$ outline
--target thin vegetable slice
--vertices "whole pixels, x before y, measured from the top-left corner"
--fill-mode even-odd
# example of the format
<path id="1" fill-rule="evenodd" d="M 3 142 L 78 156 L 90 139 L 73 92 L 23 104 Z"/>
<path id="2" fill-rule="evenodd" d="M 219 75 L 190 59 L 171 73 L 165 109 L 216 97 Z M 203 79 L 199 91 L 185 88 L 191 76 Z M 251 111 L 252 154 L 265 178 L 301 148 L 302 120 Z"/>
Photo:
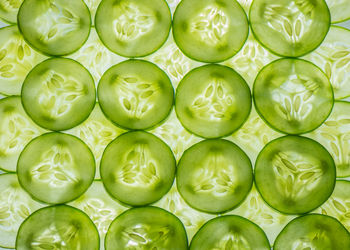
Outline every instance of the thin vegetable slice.
<path id="1" fill-rule="evenodd" d="M 0 1 L 0 19 L 8 23 L 16 23 L 17 21 L 17 14 L 20 7 L 23 1 L 24 0 L 4 0 Z"/>
<path id="2" fill-rule="evenodd" d="M 350 6 L 347 0 L 325 0 L 329 8 L 331 16 L 331 22 L 334 23 L 338 23 L 343 22 L 349 19 L 350 19 Z"/>

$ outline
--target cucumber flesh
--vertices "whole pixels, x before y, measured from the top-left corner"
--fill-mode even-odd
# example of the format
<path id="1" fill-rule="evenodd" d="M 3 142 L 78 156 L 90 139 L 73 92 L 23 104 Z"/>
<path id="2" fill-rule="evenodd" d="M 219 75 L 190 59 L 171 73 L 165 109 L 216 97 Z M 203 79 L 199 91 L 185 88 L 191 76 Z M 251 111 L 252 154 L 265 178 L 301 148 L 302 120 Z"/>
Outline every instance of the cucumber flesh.
<path id="1" fill-rule="evenodd" d="M 84 0 L 85 4 L 88 6 L 91 16 L 91 18 L 92 24 L 90 25 L 94 26 L 96 12 L 99 5 L 102 0 Z"/>
<path id="2" fill-rule="evenodd" d="M 350 6 L 348 1 L 346 0 L 325 0 L 329 8 L 331 16 L 331 22 L 334 23 L 338 23 L 343 22 L 349 19 L 350 19 Z"/>
<path id="3" fill-rule="evenodd" d="M 1 1 L 0 2 L 0 19 L 1 19 L 6 22 L 12 24 L 17 22 L 17 14 L 19 9 L 21 5 L 24 0 L 3 0 Z"/>

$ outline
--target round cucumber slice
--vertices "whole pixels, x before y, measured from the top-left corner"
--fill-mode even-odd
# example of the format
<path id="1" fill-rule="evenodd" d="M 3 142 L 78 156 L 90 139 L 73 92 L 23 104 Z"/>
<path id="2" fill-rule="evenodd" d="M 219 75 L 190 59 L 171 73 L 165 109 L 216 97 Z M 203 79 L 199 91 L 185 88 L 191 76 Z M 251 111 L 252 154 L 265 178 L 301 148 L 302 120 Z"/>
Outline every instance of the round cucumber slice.
<path id="1" fill-rule="evenodd" d="M 291 221 L 281 232 L 275 241 L 273 249 L 276 250 L 309 249 L 325 250 L 332 249 L 350 249 L 350 233 L 335 219 L 328 216 L 317 214 L 311 214 L 309 215 L 301 216 Z"/>
<path id="2" fill-rule="evenodd" d="M 248 36 L 248 22 L 247 17 L 243 9 L 236 1 L 226 0 L 182 0 L 177 7 L 173 19 L 173 33 L 174 39 L 178 47 L 189 57 L 195 60 L 206 62 L 218 62 L 226 60 L 236 54 L 243 46 Z"/>
<path id="3" fill-rule="evenodd" d="M 0 174 L 0 191 L 1 189 L 0 198 L 0 247 L 11 248 L 15 248 L 16 235 L 21 223 L 33 212 L 43 206 L 41 204 L 36 202 L 23 190 L 19 184 L 17 178 L 17 174 L 10 174 Z"/>
<path id="4" fill-rule="evenodd" d="M 242 126 L 249 114 L 251 109 L 251 96 L 249 87 L 241 76 L 235 71 L 228 67 L 220 65 L 211 64 L 199 67 L 192 70 L 183 78 L 176 90 L 176 96 L 175 107 L 178 118 L 184 127 L 193 133 L 202 137 L 209 138 L 218 138 L 230 134 Z"/>
<path id="5" fill-rule="evenodd" d="M 98 97 L 100 104 L 102 110 L 107 117 L 116 124 L 121 127 L 129 129 L 146 129 L 155 126 L 166 118 L 169 114 L 173 105 L 174 99 L 174 90 L 168 77 L 163 71 L 154 64 L 143 60 L 135 60 L 131 59 L 120 63 L 112 67 L 103 74 L 98 86 Z"/>
<path id="6" fill-rule="evenodd" d="M 215 218 L 209 221 L 201 227 L 192 240 L 190 246 L 190 250 L 200 250 L 223 249 L 235 249 L 246 250 L 251 249 L 270 250 L 270 244 L 263 230 L 258 226 L 252 222 L 242 217 L 233 215 L 228 215 Z"/>
<path id="7" fill-rule="evenodd" d="M 94 250 L 99 249 L 99 236 L 96 227 L 87 215 L 78 209 L 65 205 L 57 205 L 55 206 L 45 207 L 31 214 L 22 224 L 18 232 L 16 243 L 16 250 L 41 249 L 75 249 Z"/>
<path id="8" fill-rule="evenodd" d="M 350 6 L 347 0 L 325 0 L 329 8 L 331 16 L 331 22 L 334 23 L 338 23 L 346 21 L 346 20 L 350 19 Z"/>
<path id="9" fill-rule="evenodd" d="M 254 83 L 253 90 L 253 96 L 256 109 L 261 116 L 272 128 L 283 133 L 294 134 L 302 134 L 314 130 L 322 124 L 330 114 L 333 107 L 334 100 L 332 87 L 327 77 L 320 69 L 310 62 L 300 59 L 284 58 L 275 61 L 264 67 L 259 73 Z"/>
<path id="10" fill-rule="evenodd" d="M 187 239 L 186 232 L 182 223 L 176 216 L 160 208 L 154 207 L 142 207 L 140 208 L 133 208 L 128 210 L 120 215 L 114 220 L 109 228 L 105 241 L 105 250 L 111 250 L 118 249 L 122 250 L 127 249 L 187 249 Z"/>
<path id="11" fill-rule="evenodd" d="M 333 191 L 335 183 L 336 174 L 334 161 L 331 156 L 325 148 L 314 140 L 308 138 L 297 136 L 285 136 L 274 140 L 266 145 L 260 153 L 256 161 L 255 170 L 255 183 L 258 190 L 264 199 L 270 206 L 283 213 L 288 214 L 299 214 L 306 213 L 318 207 L 327 200 Z"/>
<path id="12" fill-rule="evenodd" d="M 64 203 L 72 200 L 78 197 L 85 192 L 92 183 L 95 173 L 95 163 L 92 152 L 81 140 L 75 136 L 54 132 L 39 136 L 26 145 L 19 158 L 17 166 L 17 172 L 19 181 L 23 188 L 35 198 L 46 203 Z"/>
<path id="13" fill-rule="evenodd" d="M 171 150 L 161 139 L 149 133 L 142 131 L 135 131 L 123 134 L 110 143 L 105 150 L 102 157 L 100 169 L 103 182 L 106 189 L 111 195 L 123 203 L 135 206 L 139 206 L 149 204 L 158 200 L 168 192 L 172 185 L 175 175 L 175 159 Z"/>
<path id="14" fill-rule="evenodd" d="M 105 45 L 109 49 L 115 53 L 125 57 L 140 57 L 148 55 L 159 49 L 168 37 L 171 26 L 171 13 L 166 1 L 162 0 L 145 1 L 133 0 L 104 0 L 98 7 L 95 18 L 95 26 L 98 34 L 101 40 Z"/>
<path id="15" fill-rule="evenodd" d="M 255 37 L 260 41 L 262 45 L 277 55 L 291 57 L 298 57 L 306 54 L 318 47 L 326 36 L 330 25 L 330 15 L 329 10 L 324 0 L 281 0 L 277 2 L 274 0 L 254 0 L 250 9 L 250 24 Z"/>
<path id="16" fill-rule="evenodd" d="M 44 130 L 38 126 L 28 117 L 23 108 L 21 102 L 21 98 L 16 96 L 12 96 L 0 100 L 0 146 L 0 169 L 9 172 L 15 172 L 18 158 L 25 145 L 33 139 L 43 133 L 44 133 Z"/>
<path id="17" fill-rule="evenodd" d="M 95 104 L 96 94 L 94 82 L 89 72 L 80 64 L 72 59 L 62 58 L 51 58 L 39 64 L 29 72 L 22 86 L 22 103 L 25 110 L 30 117 L 41 127 L 56 131 L 69 129 L 83 122 L 90 114 Z"/>
<path id="18" fill-rule="evenodd" d="M 0 1 L 0 19 L 8 23 L 16 23 L 17 21 L 17 14 L 20 7 L 23 1 L 24 0 L 4 0 Z"/>
<path id="19" fill-rule="evenodd" d="M 26 41 L 35 49 L 45 54 L 56 56 L 67 55 L 79 49 L 85 42 L 88 38 L 91 24 L 90 14 L 87 5 L 81 0 L 77 1 L 65 0 L 25 0 L 18 11 L 18 26 Z"/>
<path id="20" fill-rule="evenodd" d="M 215 139 L 211 140 L 206 140 L 198 143 L 186 150 L 179 162 L 176 177 L 178 191 L 189 205 L 198 210 L 211 213 L 220 213 L 231 209 L 239 205 L 245 199 L 251 188 L 253 180 L 253 173 L 251 163 L 247 155 L 235 144 L 229 141 L 221 139 Z"/>

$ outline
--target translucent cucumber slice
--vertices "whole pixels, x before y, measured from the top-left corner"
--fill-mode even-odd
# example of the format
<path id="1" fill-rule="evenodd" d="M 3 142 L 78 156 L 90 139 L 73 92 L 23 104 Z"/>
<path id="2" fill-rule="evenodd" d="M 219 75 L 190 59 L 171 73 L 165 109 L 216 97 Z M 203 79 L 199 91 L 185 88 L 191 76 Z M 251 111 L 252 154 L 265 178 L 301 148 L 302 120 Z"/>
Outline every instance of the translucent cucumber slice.
<path id="1" fill-rule="evenodd" d="M 99 249 L 99 236 L 95 225 L 86 214 L 79 210 L 70 206 L 64 205 L 57 205 L 55 206 L 45 207 L 31 214 L 22 224 L 18 232 L 16 243 L 16 250 L 41 249 L 75 249 L 94 250 Z"/>
<path id="2" fill-rule="evenodd" d="M 105 245 L 105 250 L 112 250 L 116 249 L 124 250 L 132 248 L 139 249 L 187 249 L 187 241 L 186 232 L 182 223 L 177 217 L 163 209 L 149 206 L 150 207 L 133 208 L 128 210 L 117 217 L 112 223 L 106 236 Z"/>
<path id="3" fill-rule="evenodd" d="M 350 42 L 349 44 L 350 36 L 350 30 L 342 27 L 335 26 L 331 26 L 331 27 L 327 36 L 321 45 L 316 50 L 309 54 L 305 56 L 305 59 L 310 60 L 318 66 L 325 72 L 331 83 L 334 91 L 334 95 L 336 99 L 342 99 L 350 96 L 350 84 L 347 83 L 350 81 Z"/>
<path id="4" fill-rule="evenodd" d="M 88 6 L 91 16 L 92 26 L 94 26 L 96 12 L 98 7 L 102 0 L 84 0 L 85 4 Z"/>
<path id="5" fill-rule="evenodd" d="M 111 195 L 123 203 L 134 206 L 140 206 L 149 204 L 157 201 L 167 193 L 171 187 L 175 176 L 175 169 L 176 161 L 170 148 L 159 138 L 149 133 L 142 131 L 136 131 L 123 134 L 110 143 L 105 150 L 102 157 L 100 169 L 103 182 L 106 189 Z"/>
<path id="6" fill-rule="evenodd" d="M 174 100 L 174 90 L 168 76 L 159 68 L 155 64 L 142 60 L 133 60 L 124 61 L 112 67 L 103 74 L 98 86 L 98 98 L 101 109 L 109 119 L 120 127 L 134 130 L 150 128 L 157 125 L 168 116 L 172 108 Z"/>
<path id="7" fill-rule="evenodd" d="M 325 0 L 329 8 L 331 16 L 331 22 L 334 23 L 338 23 L 343 22 L 349 19 L 350 19 L 350 6 L 348 1 L 346 0 Z"/>
<path id="8" fill-rule="evenodd" d="M 250 7 L 253 1 L 254 0 L 237 0 L 238 2 L 243 8 L 248 15 L 249 13 Z"/>
<path id="9" fill-rule="evenodd" d="M 324 122 L 331 112 L 334 103 L 333 91 L 330 83 L 327 77 L 320 69 L 310 62 L 300 59 L 284 58 L 272 62 L 263 68 L 259 73 L 254 83 L 253 90 L 253 95 L 255 107 L 260 116 L 274 129 L 283 133 L 294 134 L 302 134 L 314 130 Z"/>
<path id="10" fill-rule="evenodd" d="M 255 37 L 267 48 L 277 55 L 291 57 L 298 57 L 306 54 L 318 47 L 326 36 L 330 25 L 330 15 L 329 10 L 324 0 L 281 0 L 276 2 L 275 0 L 254 0 L 250 9 L 250 24 Z"/>
<path id="11" fill-rule="evenodd" d="M 91 184 L 95 175 L 95 161 L 91 151 L 81 140 L 74 136 L 61 133 L 54 132 L 42 135 L 32 140 L 23 150 L 19 158 L 17 166 L 17 172 L 19 181 L 22 187 L 36 199 L 44 202 L 53 204 L 64 203 L 75 199 L 85 192 Z"/>
<path id="12" fill-rule="evenodd" d="M 293 136 L 288 135 L 274 140 L 266 145 L 257 158 L 255 168 L 255 183 L 258 190 L 262 197 L 270 206 L 283 213 L 288 214 L 299 214 L 306 213 L 315 209 L 327 200 L 333 191 L 335 183 L 336 174 L 334 161 L 326 149 L 320 144 L 315 141 L 305 137 Z"/>
<path id="13" fill-rule="evenodd" d="M 67 55 L 79 49 L 85 42 L 88 38 L 90 30 L 91 20 L 88 8 L 83 1 L 59 0 L 25 0 L 21 6 L 18 13 L 18 26 L 26 41 L 35 49 L 45 54 L 56 56 Z"/>
<path id="14" fill-rule="evenodd" d="M 275 241 L 273 249 L 275 250 L 298 249 L 336 249 L 350 249 L 350 233 L 335 219 L 326 215 L 314 214 L 304 215 L 291 221 L 281 232 Z"/>
<path id="15" fill-rule="evenodd" d="M 1 189 L 0 198 L 0 247 L 9 248 L 15 248 L 16 235 L 21 223 L 33 212 L 43 206 L 39 203 L 35 202 L 21 187 L 18 182 L 16 174 L 0 174 L 0 191 Z"/>
<path id="16" fill-rule="evenodd" d="M 0 29 L 0 93 L 7 95 L 19 95 L 21 91 L 21 87 L 24 80 L 29 71 L 38 63 L 46 57 L 38 53 L 27 45 L 22 36 L 18 30 L 17 26 L 8 26 Z M 0 5 L 1 7 L 1 0 Z"/>
<path id="17" fill-rule="evenodd" d="M 28 115 L 41 127 L 56 131 L 69 129 L 83 122 L 89 115 L 93 109 L 96 99 L 96 92 L 93 79 L 88 71 L 79 63 L 71 59 L 58 58 L 51 58 L 37 65 L 27 76 L 22 87 L 22 104 Z"/>
<path id="18" fill-rule="evenodd" d="M 316 140 L 320 143 L 325 146 L 332 156 L 336 165 L 337 171 L 337 177 L 343 177 L 350 176 L 350 103 L 343 101 L 336 101 L 333 109 L 331 114 L 321 127 L 306 135 Z"/>
<path id="19" fill-rule="evenodd" d="M 246 120 L 250 112 L 251 106 L 251 97 L 250 90 L 244 79 L 235 71 L 228 67 L 220 65 L 211 64 L 192 69 L 182 80 L 176 90 L 176 94 L 175 107 L 178 118 L 184 127 L 195 134 L 205 138 L 216 138 L 228 135 L 241 127 Z"/>
<path id="20" fill-rule="evenodd" d="M 232 209 L 240 204 L 247 196 L 251 188 L 253 180 L 253 173 L 251 163 L 247 155 L 235 144 L 229 141 L 220 139 L 206 140 L 194 145 L 185 151 L 178 164 L 176 178 L 177 184 L 177 188 L 183 198 L 189 205 L 198 210 L 211 213 L 221 213 Z"/>
<path id="21" fill-rule="evenodd" d="M 25 112 L 22 106 L 20 97 L 14 96 L 12 97 L 8 97 L 0 100 L 0 146 L 0 169 L 10 172 L 15 172 L 18 158 L 25 145 L 33 139 L 46 131 L 35 124 Z"/>
<path id="22" fill-rule="evenodd" d="M 95 18 L 95 27 L 100 38 L 107 48 L 116 53 L 122 56 L 129 57 L 140 57 L 148 55 L 159 49 L 168 37 L 171 26 L 171 12 L 165 0 L 142 1 L 136 0 L 104 0 L 98 7 Z"/>
<path id="23" fill-rule="evenodd" d="M 258 226 L 252 222 L 242 217 L 234 215 L 226 215 L 215 218 L 209 221 L 204 225 L 200 229 L 193 238 L 190 245 L 190 250 L 200 250 L 223 249 L 249 249 L 270 250 L 270 244 L 263 230 Z"/>
<path id="24" fill-rule="evenodd" d="M 10 23 L 12 24 L 17 22 L 17 14 L 19 9 L 21 5 L 24 0 L 1 0 L 0 3 L 0 19 L 8 23 Z"/>
<path id="25" fill-rule="evenodd" d="M 96 226 L 98 230 L 100 237 L 100 249 L 104 249 L 104 244 L 105 236 L 112 221 L 120 214 L 128 208 L 123 206 L 114 200 L 109 196 L 105 190 L 101 181 L 94 181 L 87 191 L 81 196 L 77 199 L 73 201 L 70 205 L 76 207 L 84 212 L 89 216 Z"/>
<path id="26" fill-rule="evenodd" d="M 226 60 L 236 54 L 242 47 L 248 36 L 248 22 L 247 17 L 243 9 L 236 1 L 226 0 L 182 0 L 177 7 L 173 19 L 173 36 L 178 47 L 189 57 L 195 60 L 206 62 L 218 62 Z"/>

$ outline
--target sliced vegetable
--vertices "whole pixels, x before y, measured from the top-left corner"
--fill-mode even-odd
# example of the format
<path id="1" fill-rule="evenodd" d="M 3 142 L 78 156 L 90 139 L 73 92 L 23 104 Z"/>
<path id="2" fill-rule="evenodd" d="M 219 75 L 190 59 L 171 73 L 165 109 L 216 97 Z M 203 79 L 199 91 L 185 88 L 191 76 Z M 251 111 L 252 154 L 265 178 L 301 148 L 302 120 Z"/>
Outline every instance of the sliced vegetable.
<path id="1" fill-rule="evenodd" d="M 24 0 L 4 0 L 0 1 L 0 19 L 8 23 L 16 23 L 17 21 L 17 14 L 20 7 L 23 1 Z"/>
<path id="2" fill-rule="evenodd" d="M 347 0 L 325 0 L 329 8 L 331 16 L 331 19 L 332 23 L 338 23 L 343 22 L 349 19 L 350 19 L 350 6 Z"/>

